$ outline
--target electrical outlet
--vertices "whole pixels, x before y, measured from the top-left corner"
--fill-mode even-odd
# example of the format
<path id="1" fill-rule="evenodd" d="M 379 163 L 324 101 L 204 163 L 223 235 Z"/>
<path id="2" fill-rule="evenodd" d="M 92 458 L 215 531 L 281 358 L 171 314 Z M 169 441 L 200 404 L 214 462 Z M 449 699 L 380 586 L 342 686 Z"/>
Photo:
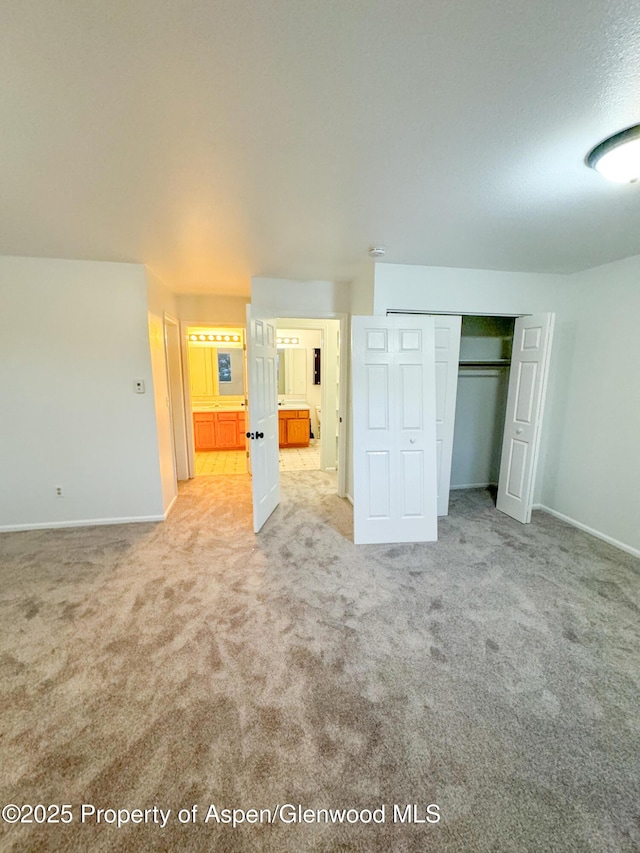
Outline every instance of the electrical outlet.
<path id="1" fill-rule="evenodd" d="M 135 393 L 140 394 L 144 394 L 145 392 L 145 384 L 144 380 L 137 380 L 135 381 L 134 382 L 134 389 Z"/>
<path id="2" fill-rule="evenodd" d="M 60 498 L 64 497 L 64 493 L 63 488 L 62 486 L 56 486 L 55 489 L 55 494 L 57 498 Z"/>

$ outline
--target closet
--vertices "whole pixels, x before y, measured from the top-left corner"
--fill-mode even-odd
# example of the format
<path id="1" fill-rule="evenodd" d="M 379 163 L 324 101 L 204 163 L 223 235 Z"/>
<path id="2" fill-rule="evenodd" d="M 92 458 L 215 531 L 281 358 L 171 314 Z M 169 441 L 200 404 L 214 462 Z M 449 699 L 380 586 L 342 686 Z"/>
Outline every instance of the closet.
<path id="1" fill-rule="evenodd" d="M 462 320 L 451 472 L 451 489 L 497 486 L 500 468 L 514 327 L 514 318 L 504 317 L 465 316 Z"/>

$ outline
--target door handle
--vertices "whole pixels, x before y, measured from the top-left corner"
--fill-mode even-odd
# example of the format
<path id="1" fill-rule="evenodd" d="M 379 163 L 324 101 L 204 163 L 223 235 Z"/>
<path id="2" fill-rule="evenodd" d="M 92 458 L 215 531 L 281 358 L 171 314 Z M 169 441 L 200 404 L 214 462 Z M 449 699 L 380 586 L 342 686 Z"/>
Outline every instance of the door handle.
<path id="1" fill-rule="evenodd" d="M 255 434 L 256 439 L 259 439 L 264 437 L 264 433 L 262 432 L 256 432 L 256 436 Z"/>
<path id="2" fill-rule="evenodd" d="M 521 428 L 517 428 L 515 432 L 516 432 L 517 435 L 521 434 L 523 431 L 523 429 Z"/>
<path id="3" fill-rule="evenodd" d="M 246 438 L 255 439 L 259 439 L 264 437 L 264 433 L 262 432 L 256 432 L 255 434 L 252 432 L 247 432 L 246 434 Z"/>

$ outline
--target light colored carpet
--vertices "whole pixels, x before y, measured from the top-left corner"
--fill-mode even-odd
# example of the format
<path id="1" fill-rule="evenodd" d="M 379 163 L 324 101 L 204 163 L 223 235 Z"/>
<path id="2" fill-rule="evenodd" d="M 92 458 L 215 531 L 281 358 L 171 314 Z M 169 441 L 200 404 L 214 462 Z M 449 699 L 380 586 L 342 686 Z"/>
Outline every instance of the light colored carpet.
<path id="1" fill-rule="evenodd" d="M 0 849 L 22 851 L 488 851 L 637 851 L 640 847 L 639 593 L 640 562 L 540 512 L 527 527 L 497 513 L 485 491 L 456 492 L 438 544 L 355 547 L 351 542 L 351 507 L 335 496 L 335 480 L 319 471 L 282 474 L 283 502 L 258 538 L 251 533 L 248 477 L 200 477 L 182 487 L 180 500 L 166 524 L 41 531 L 0 535 L 1 581 L 0 673 L 1 803 L 71 803 L 73 824 L 0 826 Z M 385 824 L 289 824 L 228 826 L 202 822 L 208 807 L 265 809 L 288 803 L 309 808 L 386 808 Z M 79 823 L 82 802 L 100 808 L 171 808 L 167 826 Z M 402 806 L 438 804 L 439 824 L 393 823 L 393 804 Z M 177 810 L 198 804 L 197 823 L 180 825 Z"/>

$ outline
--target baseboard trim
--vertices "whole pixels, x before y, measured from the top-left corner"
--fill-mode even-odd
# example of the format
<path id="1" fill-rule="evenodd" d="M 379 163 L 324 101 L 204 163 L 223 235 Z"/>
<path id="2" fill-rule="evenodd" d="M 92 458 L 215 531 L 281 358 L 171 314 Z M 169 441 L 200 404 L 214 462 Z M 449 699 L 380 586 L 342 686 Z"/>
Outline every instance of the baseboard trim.
<path id="1" fill-rule="evenodd" d="M 354 505 L 354 501 L 352 496 L 348 493 L 344 493 L 346 498 L 352 506 Z"/>
<path id="2" fill-rule="evenodd" d="M 498 485 L 495 483 L 489 483 L 486 482 L 482 483 L 478 483 L 458 485 L 450 485 L 450 491 L 455 490 L 459 490 L 477 488 L 487 488 L 492 486 L 495 487 Z"/>
<path id="3" fill-rule="evenodd" d="M 178 498 L 178 494 L 176 492 L 176 494 L 173 498 L 165 511 L 163 516 L 163 520 L 167 519 L 175 504 Z"/>
<path id="4" fill-rule="evenodd" d="M 33 530 L 67 528 L 91 526 L 101 526 L 136 523 L 163 522 L 166 518 L 165 514 L 157 515 L 132 517 L 88 519 L 84 520 L 73 520 L 24 524 L 16 525 L 4 525 L 0 526 L 0 533 L 9 532 L 20 532 Z M 170 505 L 167 515 L 171 508 Z"/>
<path id="5" fill-rule="evenodd" d="M 636 557 L 640 557 L 640 550 L 607 535 L 602 532 L 580 522 L 543 504 L 535 504 L 532 509 L 541 510 L 615 547 Z"/>

